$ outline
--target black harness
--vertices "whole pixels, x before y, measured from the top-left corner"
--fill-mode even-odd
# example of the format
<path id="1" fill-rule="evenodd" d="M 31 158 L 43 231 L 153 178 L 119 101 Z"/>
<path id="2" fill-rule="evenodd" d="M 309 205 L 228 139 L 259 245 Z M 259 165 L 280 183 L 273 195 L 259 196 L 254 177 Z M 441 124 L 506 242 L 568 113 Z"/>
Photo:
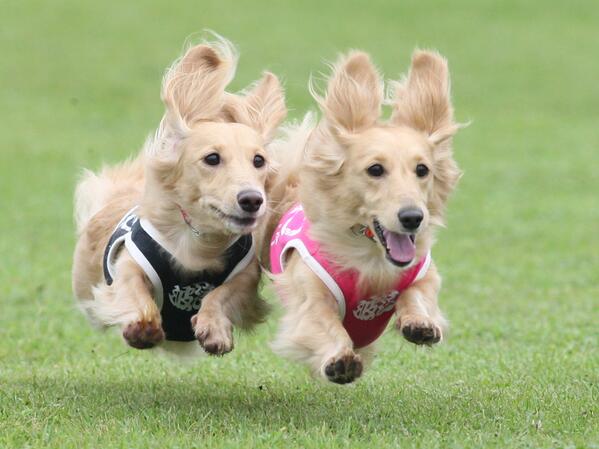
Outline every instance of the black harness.
<path id="1" fill-rule="evenodd" d="M 159 242 L 159 234 L 149 221 L 137 217 L 135 208 L 126 214 L 116 227 L 110 238 L 104 253 L 103 266 L 104 276 L 107 284 L 111 286 L 115 274 L 114 263 L 119 250 L 124 244 L 131 256 L 143 270 L 154 286 L 154 299 L 161 313 L 163 330 L 168 341 L 193 341 L 195 337 L 191 324 L 191 319 L 200 309 L 203 297 L 212 290 L 221 285 L 249 265 L 255 254 L 251 235 L 240 236 L 224 253 L 225 267 L 221 272 L 205 271 L 183 273 L 175 267 L 174 258 Z"/>

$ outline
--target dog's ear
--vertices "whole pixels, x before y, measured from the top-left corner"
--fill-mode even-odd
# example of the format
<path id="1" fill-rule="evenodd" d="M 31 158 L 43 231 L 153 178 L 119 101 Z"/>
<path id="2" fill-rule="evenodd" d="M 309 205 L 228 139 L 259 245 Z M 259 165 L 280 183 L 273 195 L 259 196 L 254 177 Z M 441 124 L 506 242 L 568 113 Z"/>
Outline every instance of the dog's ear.
<path id="1" fill-rule="evenodd" d="M 234 76 L 237 58 L 234 48 L 231 43 L 221 38 L 218 43 L 197 45 L 188 49 L 183 56 L 168 69 L 163 80 L 161 97 L 166 106 L 165 125 L 169 127 L 171 132 L 182 138 L 195 123 L 204 120 L 212 120 L 217 117 L 222 107 L 224 98 L 224 89 Z"/>
<path id="2" fill-rule="evenodd" d="M 226 98 L 222 112 L 225 120 L 238 123 L 244 124 L 252 128 L 262 135 L 266 142 L 270 141 L 273 137 L 277 128 L 287 115 L 284 92 L 279 79 L 273 74 L 269 72 L 265 72 L 260 80 L 255 83 L 247 90 L 243 93 L 238 95 L 234 94 L 226 94 Z"/>
<path id="3" fill-rule="evenodd" d="M 453 109 L 450 97 L 450 83 L 448 67 L 446 59 L 437 52 L 421 50 L 414 52 L 408 77 L 401 81 L 393 83 L 395 94 L 393 101 L 393 110 L 391 121 L 400 125 L 405 125 L 421 131 L 428 135 L 431 142 L 437 145 L 451 138 L 458 130 L 460 126 L 454 122 Z"/>
<path id="4" fill-rule="evenodd" d="M 337 133 L 348 133 L 361 131 L 375 124 L 380 117 L 383 98 L 383 83 L 377 70 L 366 52 L 355 51 L 341 57 L 333 67 L 333 74 L 329 80 L 324 98 L 318 95 L 311 85 L 311 93 L 319 104 L 332 130 Z"/>
<path id="5" fill-rule="evenodd" d="M 441 224 L 443 212 L 448 197 L 455 187 L 461 175 L 460 171 L 453 157 L 451 142 L 452 138 L 462 125 L 455 122 L 450 96 L 450 82 L 447 61 L 439 53 L 428 51 L 416 51 L 413 55 L 410 71 L 406 79 L 395 83 L 395 97 L 393 103 L 393 112 L 391 121 L 399 125 L 405 125 L 425 133 L 435 148 L 434 155 L 434 171 L 435 186 L 432 190 L 429 207 L 431 218 L 436 224 Z"/>

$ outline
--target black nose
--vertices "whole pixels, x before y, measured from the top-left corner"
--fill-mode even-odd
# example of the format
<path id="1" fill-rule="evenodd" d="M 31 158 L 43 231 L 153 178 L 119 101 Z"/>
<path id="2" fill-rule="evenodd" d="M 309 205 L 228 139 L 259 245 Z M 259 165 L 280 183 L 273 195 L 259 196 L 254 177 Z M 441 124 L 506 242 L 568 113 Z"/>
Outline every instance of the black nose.
<path id="1" fill-rule="evenodd" d="M 237 195 L 237 199 L 238 203 L 242 210 L 249 212 L 254 212 L 258 211 L 263 202 L 263 197 L 261 193 L 255 190 L 246 190 L 241 192 Z"/>
<path id="2" fill-rule="evenodd" d="M 422 210 L 418 208 L 404 208 L 399 211 L 398 216 L 399 220 L 405 229 L 411 231 L 417 230 L 422 221 L 424 216 Z"/>

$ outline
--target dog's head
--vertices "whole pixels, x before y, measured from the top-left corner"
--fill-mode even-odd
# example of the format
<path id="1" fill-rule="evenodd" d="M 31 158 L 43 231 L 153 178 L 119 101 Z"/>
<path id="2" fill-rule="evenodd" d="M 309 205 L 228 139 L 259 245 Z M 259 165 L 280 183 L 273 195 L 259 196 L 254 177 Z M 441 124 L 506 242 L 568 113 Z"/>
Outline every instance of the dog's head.
<path id="1" fill-rule="evenodd" d="M 240 95 L 224 92 L 235 72 L 236 56 L 231 44 L 223 40 L 217 44 L 204 44 L 191 47 L 167 72 L 163 80 L 162 99 L 166 106 L 166 113 L 151 146 L 149 165 L 154 188 L 166 194 L 167 199 L 177 205 L 186 220 L 206 232 L 250 233 L 266 209 L 265 187 L 270 168 L 266 146 L 286 113 L 283 91 L 277 77 L 268 72 L 249 89 Z"/>
<path id="2" fill-rule="evenodd" d="M 447 63 L 443 57 L 433 52 L 417 51 L 413 57 L 409 75 L 402 82 L 394 82 L 393 112 L 389 121 L 380 120 L 383 101 L 383 82 L 367 54 L 355 51 L 341 58 L 334 68 L 324 97 L 314 94 L 325 116 L 308 142 L 305 172 L 309 184 L 318 190 L 319 205 L 309 201 L 305 202 L 309 215 L 322 230 L 324 222 L 331 232 L 343 233 L 350 228 L 363 230 L 378 242 L 378 250 L 393 266 L 406 267 L 430 247 L 431 225 L 442 224 L 443 209 L 448 196 L 456 184 L 460 173 L 452 156 L 451 141 L 458 128 L 453 118 Z"/>

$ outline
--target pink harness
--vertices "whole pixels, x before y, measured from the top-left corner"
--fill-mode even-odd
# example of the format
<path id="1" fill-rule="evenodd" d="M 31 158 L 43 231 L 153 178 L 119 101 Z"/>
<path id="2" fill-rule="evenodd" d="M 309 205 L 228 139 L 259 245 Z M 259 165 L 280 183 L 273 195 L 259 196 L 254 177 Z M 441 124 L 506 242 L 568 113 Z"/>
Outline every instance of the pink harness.
<path id="1" fill-rule="evenodd" d="M 271 271 L 275 274 L 280 274 L 283 270 L 286 253 L 292 248 L 298 251 L 303 260 L 328 288 L 336 299 L 339 307 L 339 313 L 344 325 L 356 348 L 367 346 L 376 340 L 384 331 L 394 312 L 395 303 L 401 292 L 425 275 L 429 267 L 431 258 L 429 253 L 414 266 L 403 272 L 392 290 L 385 294 L 376 296 L 362 295 L 357 287 L 359 273 L 354 270 L 342 270 L 321 252 L 319 243 L 311 239 L 308 235 L 310 224 L 301 205 L 296 205 L 284 214 L 276 229 L 271 241 L 270 255 Z"/>

